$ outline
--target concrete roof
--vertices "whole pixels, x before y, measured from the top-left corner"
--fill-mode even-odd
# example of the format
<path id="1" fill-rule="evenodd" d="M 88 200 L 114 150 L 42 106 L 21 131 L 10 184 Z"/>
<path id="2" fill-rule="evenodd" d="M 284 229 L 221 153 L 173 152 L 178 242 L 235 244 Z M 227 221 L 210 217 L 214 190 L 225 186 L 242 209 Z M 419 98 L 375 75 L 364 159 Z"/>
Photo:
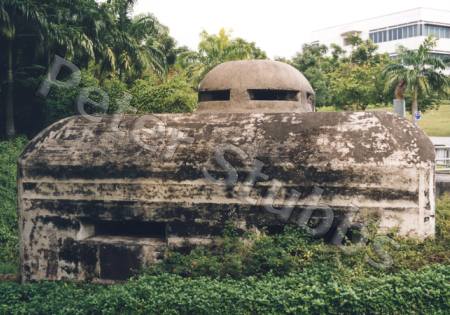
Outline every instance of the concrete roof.
<path id="1" fill-rule="evenodd" d="M 240 61 L 232 61 L 223 63 L 215 67 L 204 77 L 199 86 L 199 91 L 212 90 L 248 88 L 292 90 L 308 91 L 313 92 L 313 89 L 307 79 L 296 69 L 288 64 L 282 62 L 267 60 L 244 60 Z"/>
<path id="2" fill-rule="evenodd" d="M 267 60 L 244 60 L 240 61 L 232 61 L 223 63 L 215 67 L 204 77 L 199 86 L 199 92 L 212 91 L 230 90 L 230 101 L 200 101 L 198 111 L 217 112 L 308 112 L 314 110 L 307 103 L 307 99 L 308 95 L 314 95 L 314 91 L 310 84 L 303 74 L 290 65 L 282 62 Z M 297 101 L 279 101 L 269 100 L 259 101 L 251 100 L 248 93 L 248 89 L 269 90 L 300 91 L 299 92 Z"/>

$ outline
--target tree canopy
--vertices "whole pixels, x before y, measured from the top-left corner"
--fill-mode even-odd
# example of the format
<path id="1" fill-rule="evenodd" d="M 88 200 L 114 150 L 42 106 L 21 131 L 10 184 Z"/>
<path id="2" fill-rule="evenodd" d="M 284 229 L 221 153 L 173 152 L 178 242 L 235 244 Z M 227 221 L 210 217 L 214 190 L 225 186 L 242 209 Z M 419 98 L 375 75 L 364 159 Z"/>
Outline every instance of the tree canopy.
<path id="1" fill-rule="evenodd" d="M 444 72 L 447 66 L 444 60 L 431 54 L 431 49 L 436 46 L 436 39 L 432 37 L 428 37 L 419 47 L 417 50 L 410 50 L 400 46 L 397 57 L 385 68 L 383 73 L 386 79 L 386 88 L 391 89 L 402 81 L 406 86 L 406 91 L 411 99 L 412 107 L 412 114 L 420 109 L 425 111 L 433 102 L 434 98 L 445 97 L 448 92 L 449 78 Z M 426 101 L 423 103 L 419 103 L 420 98 Z M 413 122 L 415 121 L 413 116 Z"/>
<path id="2" fill-rule="evenodd" d="M 178 63 L 180 67 L 186 71 L 191 78 L 193 78 L 194 82 L 198 82 L 205 74 L 215 66 L 219 64 L 227 61 L 251 59 L 267 59 L 266 53 L 256 46 L 256 44 L 252 42 L 248 42 L 241 38 L 232 38 L 231 33 L 223 28 L 219 30 L 218 34 L 210 34 L 204 31 L 200 34 L 200 40 L 197 51 L 193 51 L 187 50 L 179 55 L 179 59 Z"/>
<path id="3" fill-rule="evenodd" d="M 231 31 L 220 29 L 216 35 L 203 31 L 200 35 L 198 47 L 194 50 L 178 45 L 168 29 L 153 14 L 133 15 L 135 0 L 108 0 L 104 1 L 86 0 L 0 0 L 0 134 L 11 137 L 20 132 L 32 136 L 49 124 L 61 118 L 78 113 L 75 106 L 78 93 L 88 87 L 95 91 L 104 90 L 109 96 L 109 106 L 106 112 L 111 113 L 129 105 L 136 106 L 134 110 L 140 112 L 191 111 L 195 109 L 196 89 L 199 82 L 207 72 L 220 63 L 233 60 L 254 59 L 267 59 L 266 53 L 253 42 L 232 35 Z M 370 105 L 384 105 L 392 102 L 393 86 L 401 79 L 407 83 L 406 102 L 421 110 L 426 110 L 448 94 L 448 79 L 441 71 L 447 66 L 444 61 L 430 54 L 435 41 L 428 39 L 416 52 L 402 48 L 395 59 L 378 52 L 377 47 L 373 42 L 352 34 L 345 40 L 350 46 L 343 48 L 334 44 L 329 47 L 318 44 L 305 44 L 293 58 L 280 60 L 291 64 L 304 74 L 315 90 L 317 106 L 334 106 L 340 109 L 364 110 Z M 55 56 L 60 56 L 81 70 L 81 79 L 78 86 L 68 89 L 53 86 L 46 98 L 37 96 L 36 92 L 52 66 Z M 63 71 L 59 76 L 63 79 L 69 75 Z M 95 99 L 98 95 L 88 95 Z"/>

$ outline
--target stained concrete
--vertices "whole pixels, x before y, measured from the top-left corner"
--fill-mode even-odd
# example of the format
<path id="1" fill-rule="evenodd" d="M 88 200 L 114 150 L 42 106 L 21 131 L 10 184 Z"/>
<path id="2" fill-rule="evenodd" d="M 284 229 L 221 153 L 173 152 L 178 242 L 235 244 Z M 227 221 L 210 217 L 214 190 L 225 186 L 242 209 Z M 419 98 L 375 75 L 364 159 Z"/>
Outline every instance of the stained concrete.
<path id="1" fill-rule="evenodd" d="M 222 113 L 204 106 L 199 112 L 192 114 L 165 114 L 142 116 L 104 117 L 94 122 L 80 116 L 67 118 L 49 127 L 31 141 L 19 159 L 18 181 L 21 270 L 23 281 L 38 280 L 117 281 L 124 280 L 139 269 L 159 261 L 167 248 L 184 249 L 200 244 L 207 245 L 219 241 L 224 227 L 231 223 L 242 233 L 250 229 L 267 228 L 274 232 L 285 224 L 296 224 L 306 209 L 331 208 L 335 221 L 332 230 L 345 217 L 364 224 L 368 218 L 375 220 L 381 233 L 395 229 L 401 235 L 422 238 L 433 236 L 435 223 L 434 150 L 429 138 L 419 129 L 406 120 L 390 113 L 382 112 L 301 113 L 290 109 L 289 101 L 269 101 L 256 112 L 240 112 L 238 105 L 246 103 L 230 101 L 228 110 Z M 265 75 L 256 88 L 277 88 L 308 91 L 309 87 L 298 74 L 280 72 L 277 63 L 273 74 L 261 72 L 250 81 Z M 292 213 L 285 217 L 270 209 L 282 207 L 296 192 L 299 196 Z M 260 171 L 253 188 L 246 184 L 259 164 Z M 274 198 L 268 198 L 276 183 L 284 189 L 274 193 Z M 323 191 L 317 200 L 310 196 L 319 187 Z M 228 177 L 237 181 L 232 185 L 221 180 Z M 226 86 L 212 85 L 208 88 L 221 88 Z M 249 62 L 249 67 L 253 69 L 255 62 Z M 243 78 L 245 89 L 250 86 Z"/>
<path id="2" fill-rule="evenodd" d="M 320 202 L 341 211 L 356 207 L 377 217 L 381 229 L 398 228 L 400 234 L 423 238 L 434 234 L 434 157 L 432 144 L 422 132 L 407 121 L 389 113 L 372 113 L 196 114 L 156 115 L 169 128 L 181 129 L 185 135 L 193 139 L 192 143 L 180 143 L 171 159 L 165 160 L 161 156 L 171 138 L 151 137 L 151 126 L 147 126 L 141 141 L 156 146 L 154 151 L 147 150 L 134 140 L 129 128 L 139 117 L 128 116 L 123 119 L 120 129 L 112 130 L 108 127 L 112 117 L 105 117 L 98 123 L 87 122 L 83 117 L 73 117 L 51 126 L 29 144 L 19 161 L 19 202 L 21 237 L 22 271 L 24 279 L 122 279 L 120 275 L 111 274 L 110 257 L 117 257 L 129 269 L 155 262 L 160 258 L 169 239 L 196 237 L 209 239 L 219 235 L 227 220 L 232 220 L 245 228 L 270 226 L 282 224 L 280 217 L 264 210 L 263 201 L 272 180 L 280 181 L 287 191 L 294 189 L 302 194 L 291 220 L 308 205 L 308 197 L 315 186 L 324 189 Z M 95 235 L 95 226 L 106 220 L 119 221 L 136 220 L 166 224 L 168 230 L 158 237 L 133 237 L 131 244 L 124 247 L 120 237 L 109 236 L 110 242 L 100 242 L 102 235 Z M 215 162 L 215 149 L 225 144 L 237 146 L 248 156 L 242 158 L 230 154 L 225 157 L 238 172 L 238 184 L 230 190 L 205 179 L 204 169 L 218 178 L 226 176 L 226 170 Z M 237 193 L 257 159 L 264 163 L 262 170 L 268 179 L 258 181 L 249 196 L 258 202 L 254 203 L 239 198 Z M 274 200 L 274 206 L 281 206 L 286 196 L 280 196 Z"/>

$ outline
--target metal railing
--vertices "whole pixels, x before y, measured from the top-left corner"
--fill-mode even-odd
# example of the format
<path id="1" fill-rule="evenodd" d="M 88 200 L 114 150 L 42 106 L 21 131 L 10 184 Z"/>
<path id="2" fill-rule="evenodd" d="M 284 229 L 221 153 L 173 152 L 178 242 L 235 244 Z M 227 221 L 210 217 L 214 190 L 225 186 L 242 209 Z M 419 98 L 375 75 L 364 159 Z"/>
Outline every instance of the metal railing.
<path id="1" fill-rule="evenodd" d="M 450 148 L 449 146 L 445 146 L 437 145 L 439 146 L 435 146 L 436 160 L 436 170 L 440 172 L 445 172 L 450 171 Z"/>

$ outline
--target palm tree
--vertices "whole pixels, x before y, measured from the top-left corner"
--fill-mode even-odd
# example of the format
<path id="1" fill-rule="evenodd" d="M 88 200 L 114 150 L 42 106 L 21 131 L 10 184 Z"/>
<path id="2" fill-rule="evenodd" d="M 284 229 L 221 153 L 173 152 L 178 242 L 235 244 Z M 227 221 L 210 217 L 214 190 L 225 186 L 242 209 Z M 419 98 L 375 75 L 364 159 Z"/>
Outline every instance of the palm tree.
<path id="1" fill-rule="evenodd" d="M 47 67 L 52 55 L 56 53 L 64 55 L 65 58 L 71 60 L 77 59 L 77 65 L 82 60 L 90 60 L 95 57 L 94 46 L 98 41 L 99 33 L 105 30 L 99 16 L 97 4 L 84 0 L 73 2 L 61 0 L 48 0 L 41 5 L 46 15 L 48 24 L 45 35 L 46 41 L 44 49 L 47 56 Z"/>
<path id="2" fill-rule="evenodd" d="M 152 15 L 142 15 L 132 18 L 130 14 L 136 1 L 134 0 L 109 0 L 102 6 L 108 14 L 107 22 L 109 31 L 105 32 L 102 41 L 107 47 L 104 49 L 107 53 L 101 64 L 101 68 L 110 70 L 117 73 L 123 82 L 131 76 L 139 77 L 146 69 L 150 68 L 161 77 L 164 77 L 167 72 L 167 66 L 166 57 L 162 49 L 162 45 L 158 40 L 163 37 L 165 31 L 156 18 Z"/>
<path id="3" fill-rule="evenodd" d="M 257 47 L 254 43 L 245 41 L 241 38 L 231 38 L 231 33 L 222 28 L 217 35 L 213 34 L 209 34 L 204 30 L 200 35 L 201 38 L 198 47 L 198 51 L 192 51 L 186 50 L 179 54 L 178 65 L 187 72 L 188 76 L 194 78 L 194 83 L 202 77 L 210 70 L 217 65 L 226 61 L 252 59 L 266 59 L 267 57 L 264 51 Z"/>
<path id="4" fill-rule="evenodd" d="M 411 50 L 401 47 L 395 60 L 384 69 L 383 74 L 386 79 L 386 87 L 391 88 L 403 81 L 406 85 L 406 92 L 412 97 L 412 120 L 415 125 L 415 120 L 414 113 L 418 111 L 419 106 L 418 101 L 419 97 L 425 97 L 429 96 L 433 93 L 445 93 L 449 85 L 449 78 L 443 73 L 446 68 L 446 63 L 441 59 L 434 56 L 430 53 L 432 49 L 436 44 L 436 39 L 432 37 L 428 37 L 419 47 L 417 50 Z"/>
<path id="5" fill-rule="evenodd" d="M 160 39 L 163 35 L 164 30 L 154 15 L 149 14 L 147 15 L 140 15 L 132 19 L 127 32 L 136 43 L 136 45 L 141 55 L 140 58 L 145 62 L 143 63 L 153 69 L 159 77 L 164 77 L 167 72 L 167 67 L 166 56 L 162 50 L 163 48 Z"/>
<path id="6" fill-rule="evenodd" d="M 18 75 L 22 73 L 22 77 L 27 77 L 26 73 L 31 69 L 43 69 L 48 68 L 54 54 L 59 54 L 70 60 L 77 59 L 77 65 L 81 59 L 92 60 L 94 56 L 94 43 L 98 42 L 98 33 L 96 12 L 98 7 L 96 3 L 88 0 L 81 0 L 76 3 L 62 0 L 49 0 L 43 3 L 35 0 L 0 0 L 0 41 L 5 43 L 6 51 L 7 74 L 6 87 L 6 135 L 10 137 L 15 135 L 16 131 L 14 120 L 14 86 L 21 81 Z"/>
<path id="7" fill-rule="evenodd" d="M 33 0 L 2 0 L 0 3 L 0 40 L 5 43 L 6 59 L 6 85 L 5 120 L 6 134 L 9 138 L 15 136 L 16 130 L 14 120 L 14 80 L 16 48 L 17 40 L 21 37 L 34 37 L 43 38 L 44 29 L 46 28 L 46 20 L 39 7 Z M 23 34 L 21 30 L 27 30 Z"/>

